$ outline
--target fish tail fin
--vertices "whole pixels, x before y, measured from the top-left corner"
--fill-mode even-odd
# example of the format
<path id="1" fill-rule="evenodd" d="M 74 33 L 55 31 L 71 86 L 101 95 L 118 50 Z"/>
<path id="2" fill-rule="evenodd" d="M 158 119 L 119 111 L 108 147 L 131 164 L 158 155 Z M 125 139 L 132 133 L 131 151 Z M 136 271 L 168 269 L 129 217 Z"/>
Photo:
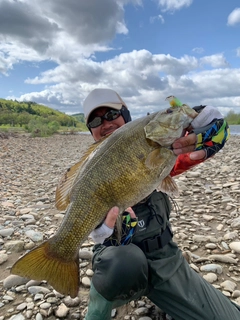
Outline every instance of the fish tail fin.
<path id="1" fill-rule="evenodd" d="M 37 280 L 46 280 L 49 284 L 53 286 L 55 290 L 65 295 L 69 295 L 72 297 L 76 297 L 78 293 L 79 285 L 79 262 L 78 257 L 74 260 L 68 261 L 64 261 L 64 260 L 52 255 L 49 249 L 49 242 L 47 241 L 45 242 L 28 253 L 15 262 L 11 269 L 11 273 L 27 278 Z"/>

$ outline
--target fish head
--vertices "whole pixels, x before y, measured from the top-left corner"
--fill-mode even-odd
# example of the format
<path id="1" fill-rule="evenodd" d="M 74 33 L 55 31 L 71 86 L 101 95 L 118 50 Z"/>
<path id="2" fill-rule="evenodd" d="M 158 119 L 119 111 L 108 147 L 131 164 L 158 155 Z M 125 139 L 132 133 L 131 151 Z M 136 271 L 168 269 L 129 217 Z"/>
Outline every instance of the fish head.
<path id="1" fill-rule="evenodd" d="M 173 108 L 169 108 L 163 111 L 158 112 L 153 119 L 149 121 L 149 122 L 144 128 L 146 138 L 156 142 L 162 146 L 166 147 L 170 147 L 173 142 L 178 138 L 184 135 L 186 128 L 190 125 L 192 121 L 198 114 L 195 110 L 186 105 L 181 105 L 183 106 Z"/>

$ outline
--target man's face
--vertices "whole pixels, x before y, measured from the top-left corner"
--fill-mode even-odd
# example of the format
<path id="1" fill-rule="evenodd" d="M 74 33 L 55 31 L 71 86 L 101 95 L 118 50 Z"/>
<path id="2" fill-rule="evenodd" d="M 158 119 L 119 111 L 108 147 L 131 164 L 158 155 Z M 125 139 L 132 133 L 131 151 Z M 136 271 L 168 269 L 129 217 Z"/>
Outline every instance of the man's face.
<path id="1" fill-rule="evenodd" d="M 95 128 L 91 128 L 92 135 L 95 141 L 98 141 L 105 136 L 112 133 L 117 129 L 123 125 L 125 124 L 124 118 L 123 118 L 121 114 L 119 117 L 114 120 L 110 121 L 105 120 L 107 119 L 102 119 L 103 122 L 99 126 Z M 111 108 L 105 107 L 100 107 L 98 108 L 92 112 L 91 116 L 91 120 L 98 116 L 102 116 L 106 114 L 107 112 L 111 110 Z"/>

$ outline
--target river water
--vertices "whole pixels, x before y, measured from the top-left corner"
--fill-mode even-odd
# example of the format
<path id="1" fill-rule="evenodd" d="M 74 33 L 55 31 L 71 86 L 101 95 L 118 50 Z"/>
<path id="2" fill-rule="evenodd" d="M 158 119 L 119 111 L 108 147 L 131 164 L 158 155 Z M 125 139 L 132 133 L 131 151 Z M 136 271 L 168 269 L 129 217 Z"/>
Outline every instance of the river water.
<path id="1" fill-rule="evenodd" d="M 230 129 L 230 134 L 233 135 L 240 135 L 240 125 L 229 125 Z"/>

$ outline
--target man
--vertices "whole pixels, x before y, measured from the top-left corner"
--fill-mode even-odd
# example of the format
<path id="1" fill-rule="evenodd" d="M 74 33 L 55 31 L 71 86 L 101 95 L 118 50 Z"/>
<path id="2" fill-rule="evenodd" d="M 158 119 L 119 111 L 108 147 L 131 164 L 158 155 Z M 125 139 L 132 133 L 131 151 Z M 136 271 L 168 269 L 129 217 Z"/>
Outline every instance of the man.
<path id="1" fill-rule="evenodd" d="M 122 231 L 121 246 L 115 238 L 113 231 L 119 212 L 118 207 L 112 208 L 108 213 L 104 222 L 92 232 L 91 236 L 96 243 L 94 248 L 93 265 L 94 273 L 90 290 L 90 298 L 86 320 L 109 320 L 111 316 L 111 310 L 132 300 L 145 296 L 176 320 L 201 320 L 206 319 L 211 320 L 240 320 L 240 311 L 233 303 L 189 267 L 180 250 L 172 240 L 172 234 L 169 221 L 171 206 L 167 194 L 155 191 L 132 208 L 127 208 L 122 217 Z M 197 164 L 212 156 L 222 148 L 229 135 L 228 127 L 221 115 L 215 108 L 208 106 L 201 106 L 194 109 L 200 113 L 192 123 L 193 131 L 186 136 L 178 139 L 172 145 L 173 151 L 178 157 L 171 174 L 173 176 L 185 171 Z M 130 112 L 122 99 L 115 91 L 108 89 L 95 89 L 88 95 L 83 105 L 87 125 L 95 141 L 97 141 L 113 132 L 123 125 L 131 120 Z"/>

